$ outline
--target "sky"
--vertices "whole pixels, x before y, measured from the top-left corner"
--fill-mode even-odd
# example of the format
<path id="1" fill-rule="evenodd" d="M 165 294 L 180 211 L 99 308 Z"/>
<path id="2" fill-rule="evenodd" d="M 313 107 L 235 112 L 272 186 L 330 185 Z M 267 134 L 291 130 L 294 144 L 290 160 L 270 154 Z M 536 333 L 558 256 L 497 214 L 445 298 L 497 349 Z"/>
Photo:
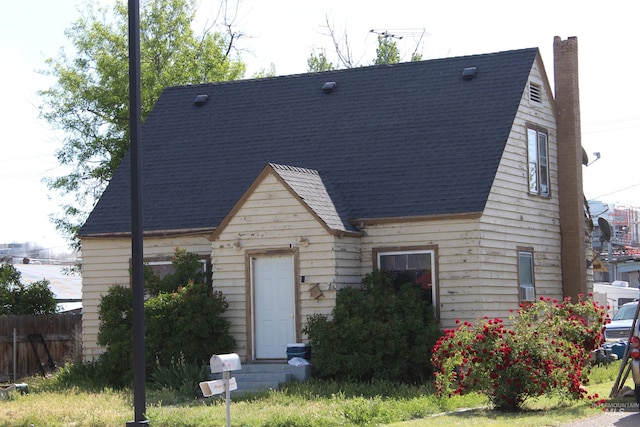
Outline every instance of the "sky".
<path id="1" fill-rule="evenodd" d="M 606 4 L 573 0 L 524 2 L 509 0 L 487 0 L 483 2 L 464 0 L 396 0 L 392 2 L 375 0 L 240 0 L 233 26 L 241 35 L 236 45 L 247 68 L 246 78 L 273 66 L 277 75 L 305 73 L 310 52 L 323 50 L 332 62 L 337 62 L 331 38 L 327 34 L 327 20 L 340 39 L 347 38 L 353 58 L 358 65 L 369 65 L 375 56 L 377 31 L 405 36 L 396 40 L 403 57 L 408 59 L 418 43 L 423 60 L 534 47 L 539 47 L 551 85 L 553 81 L 553 38 L 578 37 L 582 144 L 592 162 L 600 152 L 600 158 L 583 169 L 585 197 L 614 205 L 640 207 L 640 146 L 638 139 L 640 131 L 640 87 L 635 74 L 640 68 L 636 34 L 638 11 L 636 0 L 620 0 Z M 58 165 L 55 154 L 62 143 L 63 134 L 38 118 L 38 91 L 51 87 L 55 82 L 37 71 L 45 69 L 45 59 L 57 55 L 62 46 L 69 55 L 73 52 L 64 33 L 78 17 L 86 2 L 78 0 L 32 0 L 24 2 L 0 0 L 0 85 L 0 195 L 0 243 L 32 242 L 49 249 L 65 251 L 67 246 L 50 221 L 50 216 L 59 212 L 60 198 L 42 183 L 43 178 L 64 175 L 65 170 Z M 219 0 L 198 0 L 198 16 L 193 26 L 199 32 L 216 17 Z M 113 4 L 112 0 L 100 0 L 101 4 Z"/>

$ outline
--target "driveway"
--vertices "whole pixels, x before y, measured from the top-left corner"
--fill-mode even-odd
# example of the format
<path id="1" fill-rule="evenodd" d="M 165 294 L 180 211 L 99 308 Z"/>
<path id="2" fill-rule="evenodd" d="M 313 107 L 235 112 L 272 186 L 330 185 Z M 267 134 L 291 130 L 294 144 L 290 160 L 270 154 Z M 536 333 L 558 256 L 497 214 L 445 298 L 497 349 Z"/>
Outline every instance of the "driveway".
<path id="1" fill-rule="evenodd" d="M 563 427 L 603 427 L 607 426 L 626 427 L 635 427 L 640 425 L 640 414 L 634 408 L 634 412 L 625 411 L 623 410 L 615 412 L 603 412 L 602 414 L 594 416 L 578 421 L 563 425 Z"/>

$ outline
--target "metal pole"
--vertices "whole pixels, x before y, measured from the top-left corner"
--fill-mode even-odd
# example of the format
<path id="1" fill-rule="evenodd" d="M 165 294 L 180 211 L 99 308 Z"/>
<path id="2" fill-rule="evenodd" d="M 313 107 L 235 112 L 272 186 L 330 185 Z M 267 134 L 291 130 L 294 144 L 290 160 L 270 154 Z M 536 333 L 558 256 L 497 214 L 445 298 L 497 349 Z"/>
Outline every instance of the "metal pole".
<path id="1" fill-rule="evenodd" d="M 230 377 L 231 373 L 229 371 L 225 371 L 224 373 L 223 371 L 223 380 L 225 389 L 226 397 L 226 427 L 231 427 L 230 416 Z"/>
<path id="2" fill-rule="evenodd" d="M 13 382 L 15 383 L 17 380 L 17 333 L 16 328 L 13 328 Z"/>
<path id="3" fill-rule="evenodd" d="M 126 424 L 128 426 L 136 426 L 149 425 L 146 415 L 146 393 L 144 314 L 144 278 L 143 255 L 143 226 L 142 203 L 142 153 L 140 140 L 141 132 L 140 58 L 139 0 L 129 0 L 128 4 L 129 22 L 129 87 L 130 109 L 130 144 L 131 166 L 131 232 L 132 254 L 132 282 L 133 300 L 132 304 L 133 316 L 133 353 L 134 409 L 135 420 Z"/>

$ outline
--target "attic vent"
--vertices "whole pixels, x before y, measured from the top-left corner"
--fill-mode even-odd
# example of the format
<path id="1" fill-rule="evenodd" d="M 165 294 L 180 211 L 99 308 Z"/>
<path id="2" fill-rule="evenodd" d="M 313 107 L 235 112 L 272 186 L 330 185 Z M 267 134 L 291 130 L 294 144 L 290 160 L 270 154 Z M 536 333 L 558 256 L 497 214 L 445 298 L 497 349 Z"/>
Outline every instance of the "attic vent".
<path id="1" fill-rule="evenodd" d="M 201 94 L 196 96 L 193 102 L 195 106 L 201 106 L 205 104 L 208 100 L 208 95 L 205 94 Z"/>
<path id="2" fill-rule="evenodd" d="M 336 86 L 336 82 L 328 81 L 330 82 L 325 82 L 322 87 L 322 91 L 327 94 L 331 93 L 335 90 Z"/>
<path id="3" fill-rule="evenodd" d="M 462 75 L 463 80 L 471 80 L 475 77 L 477 72 L 477 68 L 475 67 L 468 67 L 464 69 Z"/>
<path id="4" fill-rule="evenodd" d="M 542 103 L 542 89 L 540 85 L 532 82 L 530 82 L 530 90 L 529 92 L 531 101 L 539 103 Z"/>

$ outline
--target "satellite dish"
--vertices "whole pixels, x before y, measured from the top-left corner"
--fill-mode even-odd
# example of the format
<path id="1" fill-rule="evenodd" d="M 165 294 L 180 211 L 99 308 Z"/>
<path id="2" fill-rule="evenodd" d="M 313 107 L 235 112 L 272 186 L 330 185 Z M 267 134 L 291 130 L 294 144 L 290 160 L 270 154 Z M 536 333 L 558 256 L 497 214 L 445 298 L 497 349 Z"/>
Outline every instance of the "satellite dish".
<path id="1" fill-rule="evenodd" d="M 586 166 L 589 164 L 589 159 L 587 154 L 583 146 L 582 148 L 581 146 L 582 150 L 582 163 L 585 167 Z"/>
<path id="2" fill-rule="evenodd" d="M 611 229 L 610 225 L 606 219 L 602 217 L 598 217 L 598 225 L 600 229 L 602 238 L 605 241 L 610 241 L 611 237 Z"/>

